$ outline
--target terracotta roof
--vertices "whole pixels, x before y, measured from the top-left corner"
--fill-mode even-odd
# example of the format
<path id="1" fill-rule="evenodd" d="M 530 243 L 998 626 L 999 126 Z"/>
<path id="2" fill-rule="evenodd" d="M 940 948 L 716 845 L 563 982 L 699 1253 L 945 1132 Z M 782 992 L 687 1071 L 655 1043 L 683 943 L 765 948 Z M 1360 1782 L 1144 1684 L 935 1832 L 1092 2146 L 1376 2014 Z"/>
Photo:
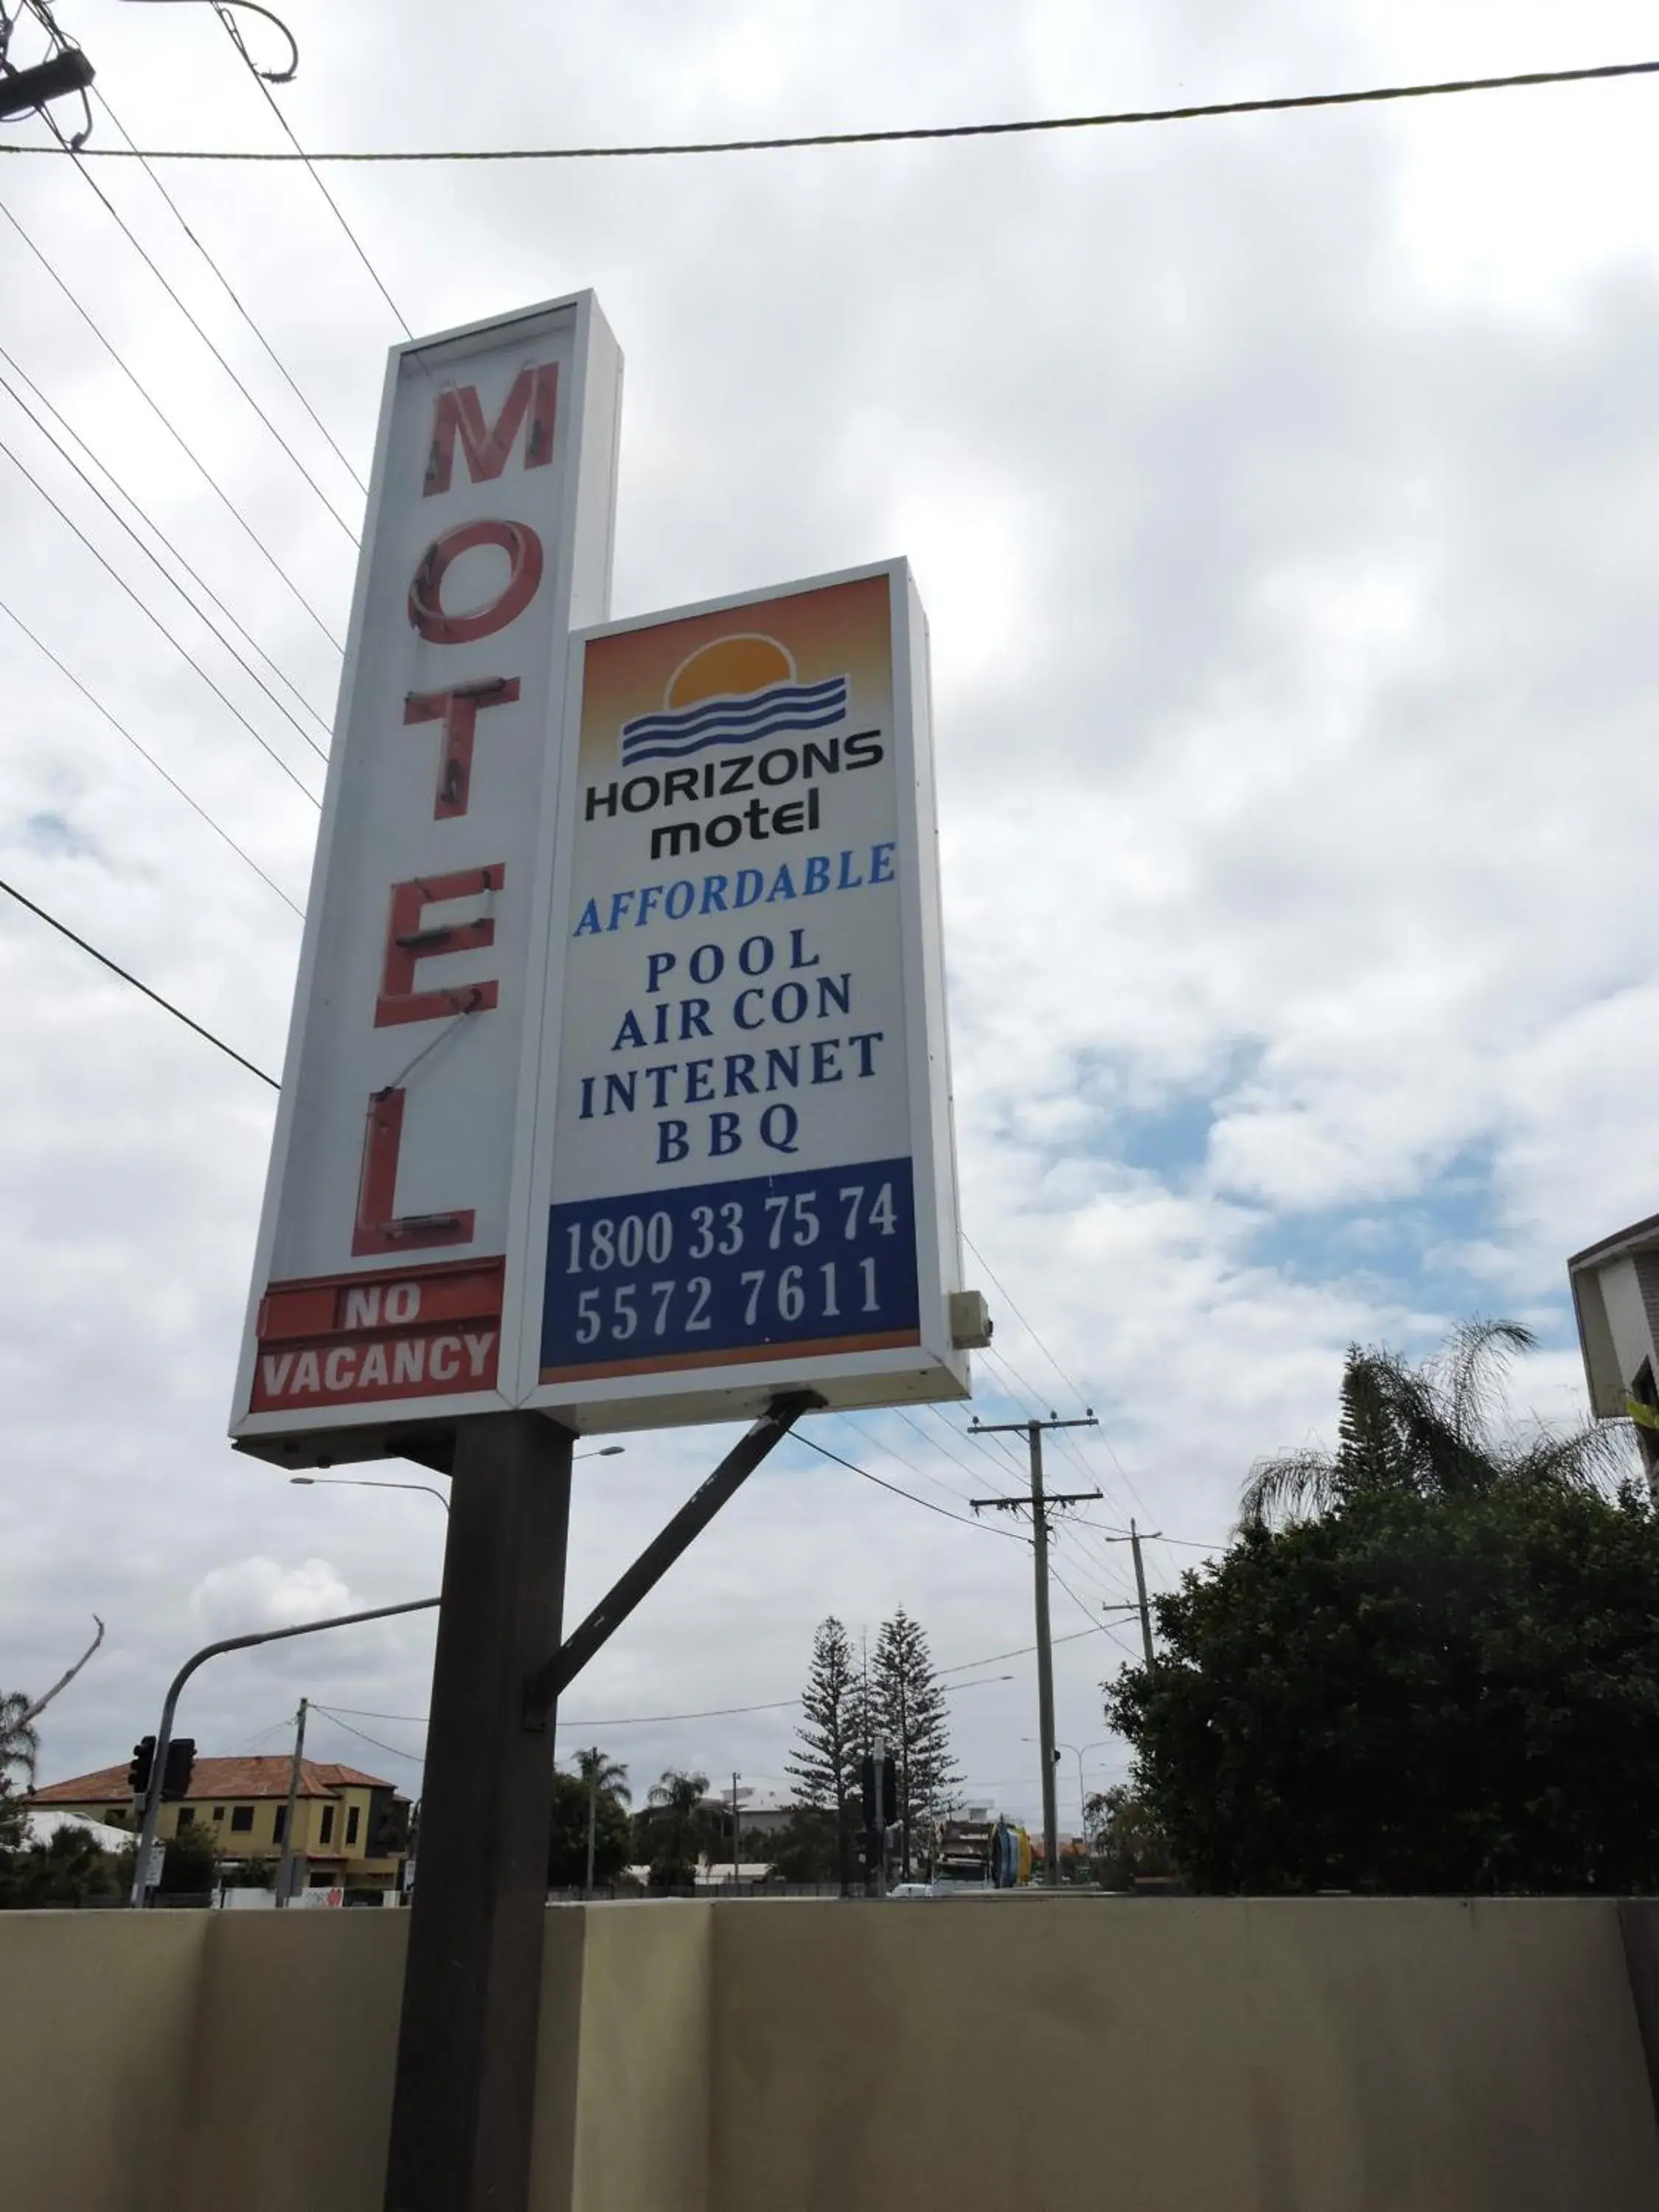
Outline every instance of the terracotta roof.
<path id="1" fill-rule="evenodd" d="M 193 1769 L 188 1802 L 286 1798 L 291 1760 L 285 1755 L 224 1758 L 197 1757 Z M 34 1805 L 118 1803 L 131 1798 L 125 1763 L 46 1786 L 31 1792 L 26 1802 Z M 299 1796 L 308 1798 L 331 1796 L 343 1787 L 391 1789 L 392 1784 L 349 1765 L 303 1760 Z"/>

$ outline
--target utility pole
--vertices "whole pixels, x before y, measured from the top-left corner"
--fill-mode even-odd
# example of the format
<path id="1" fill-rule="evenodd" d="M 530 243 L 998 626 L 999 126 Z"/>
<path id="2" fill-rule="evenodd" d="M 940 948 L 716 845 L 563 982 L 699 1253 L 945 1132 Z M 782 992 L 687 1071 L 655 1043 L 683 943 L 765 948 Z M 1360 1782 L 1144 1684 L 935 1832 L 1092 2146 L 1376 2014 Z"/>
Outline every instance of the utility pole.
<path id="1" fill-rule="evenodd" d="M 1150 1669 L 1154 1665 L 1154 1650 L 1140 1536 L 1133 1516 L 1130 1522 L 1131 1541 L 1146 1667 Z"/>
<path id="2" fill-rule="evenodd" d="M 739 1841 L 740 1814 L 738 1790 L 739 1776 L 734 1770 L 732 1779 L 732 1878 L 735 1893 L 740 1882 L 740 1861 Z"/>
<path id="3" fill-rule="evenodd" d="M 887 1809 L 884 1804 L 884 1774 L 887 1754 L 887 1741 L 884 1731 L 878 1728 L 873 1737 L 873 1797 L 877 1846 L 876 1888 L 878 1900 L 885 1898 L 887 1890 L 885 1828 Z"/>
<path id="4" fill-rule="evenodd" d="M 307 1707 L 307 1698 L 301 1698 L 295 1718 L 295 1733 L 290 1767 L 282 1848 L 276 1881 L 276 1906 L 286 1909 L 290 1900 L 295 1856 L 295 1828 L 297 1802 L 301 1775 Z"/>
<path id="5" fill-rule="evenodd" d="M 584 1898 L 591 1901 L 594 1888 L 596 1856 L 597 1808 L 599 1765 L 602 1753 L 599 1747 L 592 1747 L 588 1753 L 588 1811 Z"/>
<path id="6" fill-rule="evenodd" d="M 1100 1491 L 1046 1497 L 1043 1485 L 1042 1441 L 1044 1431 L 1097 1425 L 1091 1409 L 1081 1419 L 1060 1420 L 1051 1410 L 1049 1419 L 994 1425 L 972 1424 L 969 1434 L 1023 1432 L 1028 1439 L 1030 1493 L 1029 1500 L 1005 1497 L 970 1501 L 975 1514 L 984 1509 L 1031 1512 L 1034 1535 L 1035 1590 L 1044 1841 L 1045 1884 L 1053 1888 L 1060 1883 L 1058 1823 L 1055 1779 L 1056 1757 L 1048 1583 L 1048 1515 L 1052 1510 L 1099 1498 Z"/>
<path id="7" fill-rule="evenodd" d="M 1139 1532 L 1135 1520 L 1131 1517 L 1127 1539 L 1121 1535 L 1107 1535 L 1102 1540 L 1107 1542 L 1129 1541 L 1131 1547 L 1138 1595 L 1138 1609 L 1140 1624 L 1145 1665 L 1150 1669 L 1155 1663 L 1155 1652 L 1142 1549 L 1142 1542 L 1160 1535 L 1162 1531 Z"/>

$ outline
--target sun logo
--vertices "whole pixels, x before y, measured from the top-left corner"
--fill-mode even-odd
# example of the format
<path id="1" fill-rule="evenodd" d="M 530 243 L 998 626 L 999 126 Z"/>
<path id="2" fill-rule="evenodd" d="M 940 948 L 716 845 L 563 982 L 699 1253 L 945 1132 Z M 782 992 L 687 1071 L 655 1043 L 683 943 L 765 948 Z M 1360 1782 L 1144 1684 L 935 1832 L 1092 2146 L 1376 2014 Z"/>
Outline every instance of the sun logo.
<path id="1" fill-rule="evenodd" d="M 751 745 L 783 732 L 824 729 L 846 717 L 849 680 L 842 676 L 802 684 L 793 657 L 777 640 L 760 634 L 732 634 L 702 645 L 678 666 L 665 685 L 662 710 L 629 720 L 622 728 L 619 750 L 625 768 L 653 759 L 679 760 L 713 746 Z"/>

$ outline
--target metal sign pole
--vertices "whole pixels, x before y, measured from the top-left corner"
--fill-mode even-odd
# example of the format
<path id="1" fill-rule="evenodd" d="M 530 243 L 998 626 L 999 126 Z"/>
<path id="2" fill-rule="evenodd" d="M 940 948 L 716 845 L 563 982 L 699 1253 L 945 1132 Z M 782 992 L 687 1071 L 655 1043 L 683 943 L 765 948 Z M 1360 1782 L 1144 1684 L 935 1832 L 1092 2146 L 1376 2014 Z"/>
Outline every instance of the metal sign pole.
<path id="1" fill-rule="evenodd" d="M 538 1415 L 505 1413 L 459 1424 L 422 1807 L 419 1878 L 411 1904 L 386 2191 L 385 2212 L 526 2212 L 531 2159 L 553 1771 L 544 1733 L 525 1723 L 524 1681 L 560 1643 L 573 1442 L 570 1433 Z"/>

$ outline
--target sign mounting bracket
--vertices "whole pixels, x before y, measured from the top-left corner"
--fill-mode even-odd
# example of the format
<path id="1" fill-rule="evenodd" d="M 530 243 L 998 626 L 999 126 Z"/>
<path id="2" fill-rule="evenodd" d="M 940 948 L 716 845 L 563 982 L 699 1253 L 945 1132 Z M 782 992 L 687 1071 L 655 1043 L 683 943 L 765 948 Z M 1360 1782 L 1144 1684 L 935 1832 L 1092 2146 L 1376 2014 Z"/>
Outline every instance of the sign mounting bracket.
<path id="1" fill-rule="evenodd" d="M 558 1697 L 653 1588 L 802 1415 L 825 1402 L 815 1391 L 801 1390 L 780 1394 L 750 1429 L 548 1661 L 525 1680 L 523 1724 L 527 1730 L 544 1731 Z"/>

